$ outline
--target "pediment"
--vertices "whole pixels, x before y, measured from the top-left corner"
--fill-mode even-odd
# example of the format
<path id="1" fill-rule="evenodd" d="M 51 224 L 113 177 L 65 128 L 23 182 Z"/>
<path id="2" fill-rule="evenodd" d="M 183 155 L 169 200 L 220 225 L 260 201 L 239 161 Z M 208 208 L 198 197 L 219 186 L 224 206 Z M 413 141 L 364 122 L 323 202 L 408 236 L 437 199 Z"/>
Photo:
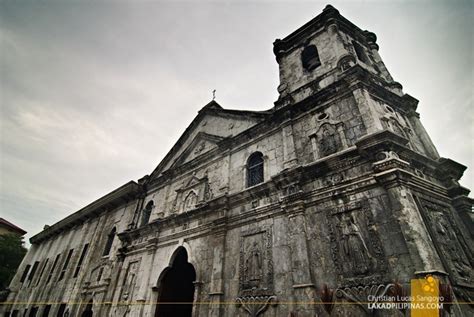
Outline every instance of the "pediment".
<path id="1" fill-rule="evenodd" d="M 215 149 L 220 141 L 226 138 L 231 138 L 239 134 L 264 120 L 270 115 L 271 111 L 252 111 L 223 109 L 216 101 L 211 101 L 197 113 L 198 114 L 165 157 L 155 169 L 151 175 L 151 179 L 156 177 L 168 169 L 173 168 L 190 161 L 203 154 Z"/>
<path id="2" fill-rule="evenodd" d="M 224 137 L 208 134 L 203 132 L 199 132 L 193 140 L 177 159 L 175 161 L 171 166 L 174 167 L 185 163 L 192 160 L 197 157 L 217 147 L 218 142 L 224 139 Z"/>

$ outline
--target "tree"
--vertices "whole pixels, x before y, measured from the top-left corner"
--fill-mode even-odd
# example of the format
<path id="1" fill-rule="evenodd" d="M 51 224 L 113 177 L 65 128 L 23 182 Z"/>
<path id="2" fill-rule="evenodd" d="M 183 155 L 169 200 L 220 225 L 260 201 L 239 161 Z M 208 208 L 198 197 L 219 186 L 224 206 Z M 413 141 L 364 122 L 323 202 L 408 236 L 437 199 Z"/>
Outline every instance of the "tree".
<path id="1" fill-rule="evenodd" d="M 16 271 L 27 251 L 27 250 L 23 245 L 22 237 L 14 234 L 6 234 L 4 235 L 0 235 L 0 291 L 5 290 L 8 286 Z"/>

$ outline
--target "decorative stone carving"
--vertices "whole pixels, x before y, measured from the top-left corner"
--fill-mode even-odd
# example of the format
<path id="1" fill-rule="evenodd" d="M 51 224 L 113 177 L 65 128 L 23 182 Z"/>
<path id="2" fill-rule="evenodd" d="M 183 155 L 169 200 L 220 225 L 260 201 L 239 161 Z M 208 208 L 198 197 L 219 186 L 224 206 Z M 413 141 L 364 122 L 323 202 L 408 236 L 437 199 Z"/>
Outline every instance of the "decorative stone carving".
<path id="1" fill-rule="evenodd" d="M 318 139 L 319 143 L 319 147 L 321 156 L 326 156 L 334 153 L 341 149 L 341 142 L 340 137 L 335 126 L 328 124 L 326 124 L 321 127 L 321 131 Z"/>
<path id="2" fill-rule="evenodd" d="M 197 204 L 198 200 L 198 197 L 195 191 L 194 190 L 190 190 L 187 195 L 184 201 L 183 211 L 187 211 L 195 208 Z"/>
<path id="3" fill-rule="evenodd" d="M 255 228 L 242 233 L 240 250 L 239 279 L 239 294 L 243 296 L 252 296 L 273 295 L 273 273 L 272 250 L 272 232 L 271 228 Z"/>
<path id="4" fill-rule="evenodd" d="M 379 152 L 375 155 L 375 159 L 376 161 L 373 165 L 375 173 L 376 172 L 380 172 L 391 169 L 395 168 L 399 168 L 406 169 L 411 165 L 409 163 L 399 158 L 399 156 L 396 152 L 389 150 L 391 151 L 383 151 Z"/>
<path id="5" fill-rule="evenodd" d="M 376 161 L 379 162 L 380 162 L 395 158 L 395 159 L 399 159 L 399 157 L 397 153 L 393 151 L 382 151 L 378 153 L 377 153 L 375 157 Z"/>
<path id="6" fill-rule="evenodd" d="M 410 133 L 411 135 L 411 130 L 409 127 L 399 116 L 391 107 L 387 106 L 385 108 L 386 113 L 381 117 L 381 121 L 384 128 L 389 130 L 401 136 L 409 139 Z"/>
<path id="7" fill-rule="evenodd" d="M 346 257 L 347 261 L 343 264 L 347 264 L 347 271 L 357 275 L 362 275 L 367 273 L 373 266 L 373 258 L 368 248 L 364 237 L 362 236 L 361 231 L 351 214 L 343 214 L 338 225 L 340 228 L 342 234 L 341 241 L 341 246 L 342 252 Z"/>
<path id="8" fill-rule="evenodd" d="M 327 186 L 331 186 L 336 185 L 342 182 L 344 179 L 343 173 L 335 173 L 328 176 L 324 179 L 324 184 Z"/>
<path id="9" fill-rule="evenodd" d="M 280 201 L 285 203 L 289 203 L 291 201 L 299 199 L 304 194 L 299 183 L 294 183 L 286 185 L 281 189 Z"/>
<path id="10" fill-rule="evenodd" d="M 341 300 L 347 300 L 356 303 L 361 308 L 371 317 L 374 311 L 368 307 L 367 302 L 374 302 L 373 300 L 369 300 L 369 298 L 384 298 L 382 297 L 395 294 L 397 291 L 395 284 L 390 283 L 388 284 L 377 284 L 364 286 L 360 286 L 339 288 L 335 290 L 336 301 Z"/>
<path id="11" fill-rule="evenodd" d="M 387 264 L 373 219 L 372 214 L 366 201 L 362 202 L 357 202 L 346 205 L 327 211 L 327 217 L 329 228 L 332 255 L 338 275 L 338 281 L 339 285 L 351 286 L 372 284 L 384 279 L 385 274 L 387 270 Z"/>
<path id="12" fill-rule="evenodd" d="M 469 247 L 464 239 L 462 234 L 457 226 L 453 222 L 449 208 L 436 203 L 433 203 L 424 199 L 418 199 L 419 203 L 422 207 L 422 211 L 424 216 L 428 222 L 430 235 L 435 242 L 436 247 L 442 260 L 447 267 L 451 277 L 456 284 L 473 286 L 474 284 L 474 275 L 472 257 Z"/>
<path id="13" fill-rule="evenodd" d="M 176 190 L 177 194 L 174 202 L 173 211 L 177 213 L 185 212 L 199 207 L 199 205 L 204 203 L 212 198 L 212 192 L 211 192 L 207 176 L 201 178 L 197 178 L 194 174 L 188 181 L 184 183 L 182 187 Z"/>
<path id="14" fill-rule="evenodd" d="M 248 252 L 247 258 L 245 262 L 245 266 L 244 270 L 245 274 L 244 279 L 249 287 L 260 287 L 262 276 L 262 252 L 261 248 L 258 243 L 254 241 L 252 246 Z"/>
<path id="15" fill-rule="evenodd" d="M 337 152 L 347 147 L 347 142 L 344 130 L 344 123 L 340 121 L 336 121 L 330 120 L 329 114 L 324 113 L 316 115 L 315 119 L 316 125 L 316 132 L 310 135 L 312 143 L 316 158 L 321 158 Z"/>
<path id="16" fill-rule="evenodd" d="M 206 146 L 206 145 L 205 141 L 201 141 L 197 147 L 195 148 L 194 153 L 196 155 L 198 155 L 203 152 Z"/>
<path id="17" fill-rule="evenodd" d="M 277 297 L 273 295 L 271 296 L 245 296 L 236 298 L 237 307 L 241 307 L 247 312 L 250 317 L 256 317 L 263 313 L 268 307 L 270 305 L 274 306 L 277 305 Z"/>
<path id="18" fill-rule="evenodd" d="M 130 263 L 129 264 L 126 273 L 124 277 L 122 289 L 120 298 L 124 301 L 129 301 L 133 299 L 133 293 L 135 288 L 139 265 L 140 261 L 135 261 Z"/>

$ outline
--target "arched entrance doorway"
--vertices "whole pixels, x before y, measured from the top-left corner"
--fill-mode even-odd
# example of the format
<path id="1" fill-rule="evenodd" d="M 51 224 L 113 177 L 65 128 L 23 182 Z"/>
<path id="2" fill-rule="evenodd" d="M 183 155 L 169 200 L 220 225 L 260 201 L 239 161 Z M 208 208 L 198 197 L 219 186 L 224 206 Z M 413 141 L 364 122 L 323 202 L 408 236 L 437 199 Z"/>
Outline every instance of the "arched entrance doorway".
<path id="1" fill-rule="evenodd" d="M 188 262 L 188 255 L 184 247 L 179 247 L 175 252 L 172 258 L 171 266 L 167 267 L 160 275 L 158 289 L 158 300 L 155 313 L 155 317 L 192 317 L 192 305 L 194 297 L 194 285 L 193 283 L 196 279 L 196 273 L 192 264 Z"/>

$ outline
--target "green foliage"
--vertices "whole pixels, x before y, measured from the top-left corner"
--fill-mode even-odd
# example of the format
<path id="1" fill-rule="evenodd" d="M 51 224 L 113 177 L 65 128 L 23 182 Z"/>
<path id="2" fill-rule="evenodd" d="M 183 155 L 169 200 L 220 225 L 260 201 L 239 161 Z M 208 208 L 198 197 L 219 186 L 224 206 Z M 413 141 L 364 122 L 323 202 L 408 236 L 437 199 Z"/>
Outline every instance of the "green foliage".
<path id="1" fill-rule="evenodd" d="M 6 289 L 8 286 L 16 271 L 27 251 L 27 250 L 23 245 L 22 237 L 12 234 L 6 234 L 4 235 L 0 235 L 0 290 Z"/>

